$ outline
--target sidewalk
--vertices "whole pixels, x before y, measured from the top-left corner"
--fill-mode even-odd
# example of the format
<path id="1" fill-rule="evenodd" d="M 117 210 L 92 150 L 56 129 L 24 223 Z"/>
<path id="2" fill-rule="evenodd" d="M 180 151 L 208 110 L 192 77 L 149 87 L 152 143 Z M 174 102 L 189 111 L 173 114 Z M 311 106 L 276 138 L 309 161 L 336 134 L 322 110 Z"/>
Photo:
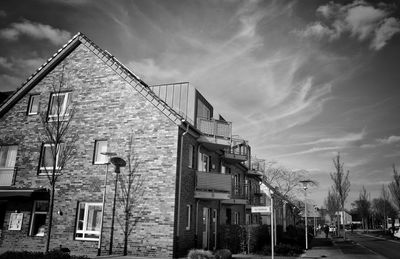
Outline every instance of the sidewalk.
<path id="1" fill-rule="evenodd" d="M 326 238 L 318 235 L 311 243 L 311 248 L 304 253 L 298 258 L 319 258 L 350 259 L 354 258 L 371 259 L 382 259 L 385 257 L 378 255 L 366 248 L 356 243 L 351 240 L 344 240 L 341 238 Z"/>

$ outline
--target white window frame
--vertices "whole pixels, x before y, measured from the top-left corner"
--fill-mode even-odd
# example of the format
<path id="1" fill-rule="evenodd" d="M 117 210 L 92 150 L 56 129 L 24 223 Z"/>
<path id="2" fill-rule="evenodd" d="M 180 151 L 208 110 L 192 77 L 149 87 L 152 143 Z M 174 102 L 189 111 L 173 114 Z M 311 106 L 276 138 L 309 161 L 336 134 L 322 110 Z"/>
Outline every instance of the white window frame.
<path id="1" fill-rule="evenodd" d="M 189 145 L 189 150 L 188 155 L 189 157 L 188 162 L 188 166 L 189 168 L 193 168 L 194 166 L 194 146 L 190 144 Z"/>
<path id="2" fill-rule="evenodd" d="M 108 141 L 103 139 L 101 140 L 95 140 L 94 156 L 93 160 L 93 164 L 99 165 L 103 165 L 108 163 L 108 157 L 105 155 L 100 154 L 108 151 Z M 99 148 L 99 144 L 101 143 L 105 144 L 105 150 L 103 145 L 103 149 Z"/>
<path id="3" fill-rule="evenodd" d="M 31 95 L 30 96 L 28 106 L 28 113 L 26 114 L 31 115 L 35 115 L 39 113 L 40 97 L 40 95 L 38 94 L 33 94 Z M 37 101 L 37 110 L 34 112 L 32 112 L 32 109 L 35 98 Z"/>
<path id="4" fill-rule="evenodd" d="M 75 240 L 94 241 L 98 241 L 100 238 L 101 230 L 101 226 L 99 230 L 100 231 L 91 231 L 86 229 L 87 225 L 89 207 L 92 206 L 100 206 L 102 210 L 100 216 L 101 218 L 103 211 L 103 207 L 102 203 L 96 202 L 79 202 L 78 207 L 77 215 L 76 219 L 77 219 L 76 223 L 75 236 Z M 81 230 L 78 229 L 79 225 L 79 216 L 81 203 L 85 205 L 84 214 L 83 225 L 83 229 Z M 98 235 L 98 238 L 86 237 L 84 236 L 87 235 Z M 76 234 L 82 234 L 83 237 L 77 237 Z"/>
<path id="5" fill-rule="evenodd" d="M 63 92 L 61 93 L 52 93 L 50 96 L 50 103 L 49 107 L 48 116 L 49 120 L 53 120 L 59 116 L 66 117 L 64 116 L 69 116 L 68 111 L 67 109 L 70 92 Z M 54 97 L 62 96 L 62 95 L 66 96 L 64 97 L 60 112 L 60 114 L 57 114 L 57 109 L 56 112 L 55 110 L 56 114 L 51 114 L 52 110 Z"/>
<path id="6" fill-rule="evenodd" d="M 29 234 L 31 236 L 43 237 L 45 233 L 46 232 L 39 234 L 39 232 L 35 234 L 33 232 L 35 220 L 35 217 L 38 215 L 46 215 L 47 218 L 47 215 L 48 211 L 36 211 L 36 204 L 40 202 L 47 202 L 47 206 L 49 206 L 49 202 L 46 200 L 35 200 L 33 206 L 32 211 L 32 215 L 30 227 Z"/>
<path id="7" fill-rule="evenodd" d="M 187 217 L 187 221 L 186 230 L 190 230 L 191 226 L 190 228 L 191 224 L 191 216 L 192 206 L 189 204 L 186 205 Z"/>
<path id="8" fill-rule="evenodd" d="M 40 171 L 51 170 L 53 170 L 53 166 L 49 166 L 43 167 L 42 164 L 43 159 L 45 159 L 45 151 L 47 146 L 50 150 L 51 153 L 51 146 L 54 146 L 54 144 L 44 144 L 42 145 L 41 154 L 40 167 Z M 56 159 L 56 170 L 60 170 L 61 169 L 59 165 L 58 167 L 59 161 L 60 149 L 63 148 L 63 144 L 61 142 L 58 146 L 57 154 Z"/>
<path id="9" fill-rule="evenodd" d="M 0 169 L 13 169 L 15 166 L 17 155 L 18 149 L 18 145 L 4 145 L 0 146 L 0 161 L 1 163 L 1 157 L 3 157 L 4 153 L 7 152 L 5 156 L 4 165 L 2 165 L 0 164 Z"/>
<path id="10" fill-rule="evenodd" d="M 235 222 L 234 223 L 235 225 L 239 225 L 240 216 L 239 212 L 234 212 L 234 218 Z"/>

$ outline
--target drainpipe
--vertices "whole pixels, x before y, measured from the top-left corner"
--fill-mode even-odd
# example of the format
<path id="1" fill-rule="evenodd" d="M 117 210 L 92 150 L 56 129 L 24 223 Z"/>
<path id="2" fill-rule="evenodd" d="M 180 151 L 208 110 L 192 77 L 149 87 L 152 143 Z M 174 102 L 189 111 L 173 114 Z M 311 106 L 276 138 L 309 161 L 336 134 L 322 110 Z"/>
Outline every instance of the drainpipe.
<path id="1" fill-rule="evenodd" d="M 177 221 L 177 233 L 176 235 L 179 239 L 180 223 L 180 216 L 181 198 L 181 188 L 182 184 L 181 181 L 182 177 L 183 159 L 183 140 L 184 136 L 188 133 L 189 129 L 189 124 L 187 123 L 186 127 L 186 131 L 181 135 L 180 156 L 179 178 L 178 193 L 178 202 Z M 182 120 L 182 123 L 186 121 L 184 120 Z"/>

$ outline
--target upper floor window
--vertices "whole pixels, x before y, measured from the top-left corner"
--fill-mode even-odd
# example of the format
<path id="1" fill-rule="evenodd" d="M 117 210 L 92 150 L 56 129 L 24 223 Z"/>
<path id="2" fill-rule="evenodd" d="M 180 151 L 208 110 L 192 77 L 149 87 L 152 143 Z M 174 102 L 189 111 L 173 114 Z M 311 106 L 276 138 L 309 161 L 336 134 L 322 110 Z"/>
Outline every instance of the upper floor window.
<path id="1" fill-rule="evenodd" d="M 75 239 L 80 240 L 98 241 L 100 236 L 101 225 L 102 207 L 102 203 L 81 202 L 78 207 L 77 218 L 76 226 Z"/>
<path id="2" fill-rule="evenodd" d="M 11 169 L 14 168 L 16 160 L 17 154 L 18 145 L 6 145 L 4 146 L 0 146 L 0 168 L 7 168 Z"/>
<path id="3" fill-rule="evenodd" d="M 193 145 L 189 145 L 189 152 L 188 156 L 189 156 L 188 166 L 189 168 L 193 168 L 194 166 L 194 147 Z"/>
<path id="4" fill-rule="evenodd" d="M 93 164 L 104 164 L 108 163 L 108 156 L 101 154 L 107 152 L 107 140 L 96 140 L 95 143 L 94 157 Z"/>
<path id="5" fill-rule="evenodd" d="M 210 156 L 207 155 L 202 153 L 199 153 L 199 160 L 198 169 L 199 171 L 208 172 L 210 171 Z"/>
<path id="6" fill-rule="evenodd" d="M 186 230 L 190 230 L 191 222 L 191 208 L 192 208 L 190 204 L 187 204 L 186 207 L 187 215 L 187 219 Z"/>
<path id="7" fill-rule="evenodd" d="M 34 201 L 34 204 L 32 212 L 32 216 L 29 234 L 32 236 L 44 236 L 45 232 L 46 214 L 47 216 L 48 208 L 48 201 Z"/>
<path id="8" fill-rule="evenodd" d="M 211 112 L 209 108 L 200 100 L 198 100 L 197 111 L 197 117 L 203 118 L 206 119 L 210 119 L 211 117 Z"/>
<path id="9" fill-rule="evenodd" d="M 42 146 L 40 164 L 40 170 L 52 170 L 54 165 L 54 159 L 55 161 L 55 166 L 57 170 L 60 169 L 60 157 L 61 149 L 63 148 L 63 144 L 60 143 L 57 148 L 57 150 L 55 150 L 54 144 L 43 144 Z M 54 152 L 55 154 L 55 160 L 54 157 Z"/>
<path id="10" fill-rule="evenodd" d="M 29 115 L 33 115 L 38 114 L 39 110 L 39 99 L 40 95 L 38 94 L 32 94 L 34 95 L 30 95 L 28 106 L 28 109 L 27 114 Z"/>
<path id="11" fill-rule="evenodd" d="M 58 117 L 62 117 L 70 115 L 68 113 L 69 109 L 70 97 L 71 93 L 69 92 L 65 92 L 63 93 L 52 93 L 50 97 L 50 103 L 48 115 L 49 119 L 54 119 Z"/>

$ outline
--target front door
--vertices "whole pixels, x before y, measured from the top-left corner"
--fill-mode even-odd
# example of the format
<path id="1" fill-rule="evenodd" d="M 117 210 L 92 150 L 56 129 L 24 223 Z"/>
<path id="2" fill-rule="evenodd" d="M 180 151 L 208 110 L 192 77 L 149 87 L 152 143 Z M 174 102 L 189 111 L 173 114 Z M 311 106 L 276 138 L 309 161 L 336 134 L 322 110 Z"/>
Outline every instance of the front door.
<path id="1" fill-rule="evenodd" d="M 207 250 L 209 247 L 210 229 L 210 209 L 205 207 L 203 209 L 203 218 L 202 227 L 203 231 L 202 236 L 202 248 Z"/>
<path id="2" fill-rule="evenodd" d="M 202 248 L 207 250 L 211 249 L 215 250 L 217 246 L 217 231 L 218 223 L 217 225 L 218 220 L 217 215 L 217 209 L 212 209 L 204 207 L 203 210 L 203 222 L 202 227 L 203 231 L 202 236 Z"/>

